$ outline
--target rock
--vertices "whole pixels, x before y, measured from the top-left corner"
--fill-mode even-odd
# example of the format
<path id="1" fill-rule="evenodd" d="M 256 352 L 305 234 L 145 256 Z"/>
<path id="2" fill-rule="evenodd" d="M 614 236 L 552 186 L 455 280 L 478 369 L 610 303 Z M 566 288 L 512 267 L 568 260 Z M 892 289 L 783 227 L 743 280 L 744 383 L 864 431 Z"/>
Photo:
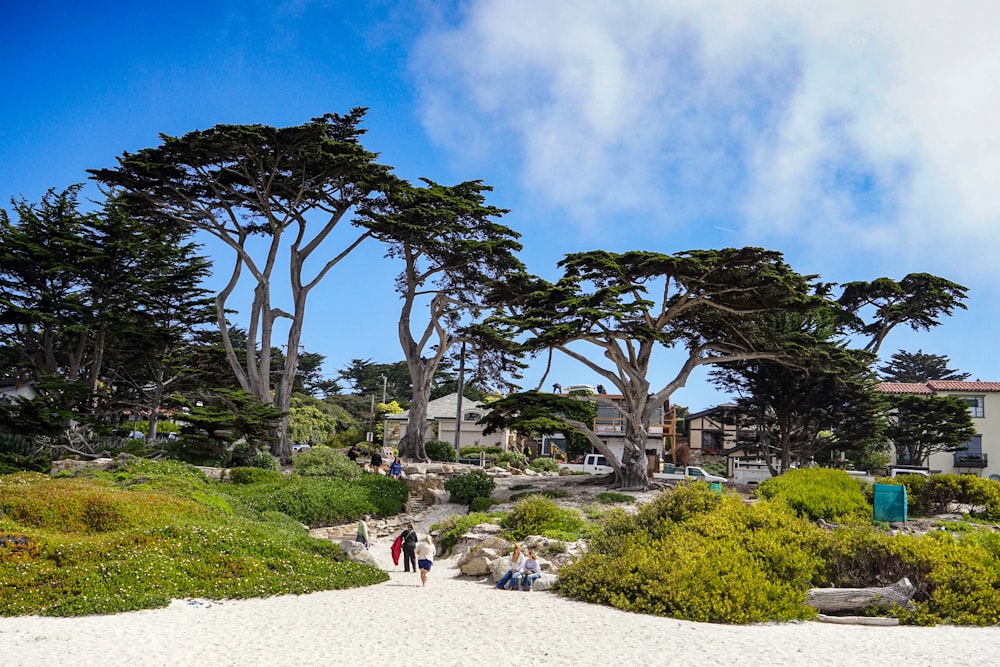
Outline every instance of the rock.
<path id="1" fill-rule="evenodd" d="M 557 472 L 558 476 L 570 476 L 572 475 L 572 471 L 570 469 L 566 468 L 559 468 L 561 469 Z"/>
<path id="2" fill-rule="evenodd" d="M 550 589 L 553 584 L 557 581 L 558 577 L 554 574 L 543 572 L 541 576 L 533 583 L 533 591 L 545 591 Z"/>
<path id="3" fill-rule="evenodd" d="M 523 475 L 528 476 L 534 477 L 539 476 L 539 473 L 529 468 L 523 470 Z"/>
<path id="4" fill-rule="evenodd" d="M 362 543 L 351 540 L 342 540 L 339 544 L 340 548 L 345 554 L 348 560 L 361 563 L 367 564 L 378 569 L 378 564 L 375 558 L 367 550 Z"/>
<path id="5" fill-rule="evenodd" d="M 463 575 L 474 576 L 484 576 L 491 573 L 490 560 L 484 554 L 470 558 L 467 562 L 459 564 L 459 569 Z"/>

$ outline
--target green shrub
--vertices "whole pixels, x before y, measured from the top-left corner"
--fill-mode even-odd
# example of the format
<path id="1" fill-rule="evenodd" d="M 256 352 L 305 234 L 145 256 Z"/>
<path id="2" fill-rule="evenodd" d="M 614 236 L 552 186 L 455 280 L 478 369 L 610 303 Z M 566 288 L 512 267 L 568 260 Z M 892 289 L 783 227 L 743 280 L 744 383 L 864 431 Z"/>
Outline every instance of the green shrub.
<path id="1" fill-rule="evenodd" d="M 487 458 L 491 458 L 501 453 L 501 448 L 496 446 L 487 446 L 483 447 L 479 446 L 472 446 L 470 447 L 460 447 L 460 453 L 462 458 L 479 458 L 480 453 L 485 453 Z"/>
<path id="2" fill-rule="evenodd" d="M 529 496 L 536 495 L 551 499 L 567 498 L 571 495 L 569 492 L 563 489 L 544 489 L 546 490 L 520 492 L 512 494 L 510 498 L 511 501 L 516 501 Z"/>
<path id="3" fill-rule="evenodd" d="M 430 527 L 432 531 L 438 531 L 438 544 L 443 554 L 447 555 L 463 535 L 476 525 L 487 523 L 495 523 L 502 520 L 503 514 L 470 513 L 466 515 L 454 515 L 440 522 L 434 524 Z"/>
<path id="4" fill-rule="evenodd" d="M 500 453 L 493 457 L 497 466 L 502 467 L 510 467 L 523 470 L 528 466 L 528 458 L 521 453 L 514 451 L 499 452 Z"/>
<path id="5" fill-rule="evenodd" d="M 478 497 L 473 499 L 469 505 L 469 513 L 479 513 L 488 511 L 493 506 L 499 502 L 493 498 L 485 497 Z"/>
<path id="6" fill-rule="evenodd" d="M 264 450 L 260 450 L 245 458 L 243 465 L 247 467 L 257 468 L 270 471 L 281 471 L 281 464 L 278 458 Z"/>
<path id="7" fill-rule="evenodd" d="M 282 473 L 278 471 L 268 470 L 251 467 L 239 467 L 230 469 L 229 479 L 232 484 L 252 484 L 268 482 L 277 483 L 282 479 Z"/>
<path id="8" fill-rule="evenodd" d="M 529 463 L 528 468 L 540 472 L 558 472 L 560 468 L 558 461 L 552 458 L 545 457 L 541 457 L 535 459 Z"/>
<path id="9" fill-rule="evenodd" d="M 448 462 L 455 462 L 457 458 L 455 449 L 453 445 L 443 441 L 437 440 L 430 440 L 425 443 L 425 450 L 428 457 L 431 461 Z"/>
<path id="10" fill-rule="evenodd" d="M 388 576 L 372 567 L 344 561 L 337 547 L 327 540 L 311 539 L 298 523 L 283 514 L 255 514 L 240 506 L 231 507 L 231 500 L 219 493 L 234 486 L 211 482 L 181 466 L 146 463 L 99 475 L 55 478 L 26 472 L 0 479 L 0 616 L 29 615 L 63 616 L 112 613 L 165 606 L 173 599 L 196 597 L 235 599 L 351 587 L 385 581 Z M 171 480 L 169 470 L 181 473 Z"/>
<path id="11" fill-rule="evenodd" d="M 476 498 L 489 498 L 496 486 L 494 479 L 481 470 L 475 470 L 469 473 L 455 476 L 445 482 L 445 489 L 450 493 L 450 502 L 468 505 Z"/>
<path id="12" fill-rule="evenodd" d="M 611 492 L 603 492 L 598 494 L 595 498 L 598 502 L 606 504 L 621 503 L 625 503 L 630 504 L 635 502 L 635 497 L 626 494 Z"/>
<path id="13" fill-rule="evenodd" d="M 406 483 L 380 475 L 367 474 L 357 480 L 350 482 L 334 478 L 292 475 L 248 484 L 230 484 L 225 487 L 226 493 L 259 514 L 270 512 L 281 512 L 301 523 L 313 527 L 328 525 L 351 520 L 365 514 L 385 516 L 398 514 L 404 509 L 408 494 Z"/>
<path id="14" fill-rule="evenodd" d="M 859 482 L 842 470 L 814 468 L 789 470 L 783 474 L 763 481 L 756 490 L 756 495 L 760 498 L 783 502 L 793 509 L 798 515 L 814 521 L 820 519 L 836 522 L 851 521 L 871 521 L 871 509 Z"/>
<path id="15" fill-rule="evenodd" d="M 589 526 L 580 512 L 574 509 L 561 507 L 552 501 L 539 495 L 532 495 L 518 501 L 507 515 L 502 525 L 513 539 L 519 540 L 531 535 L 542 535 L 554 539 L 573 541 L 589 534 Z"/>
<path id="16" fill-rule="evenodd" d="M 1000 519 L 1000 482 L 970 475 L 936 474 L 928 477 L 917 475 L 905 475 L 894 478 L 880 478 L 877 482 L 881 484 L 900 484 L 906 486 L 909 512 L 915 516 L 926 516 L 947 511 L 949 505 L 953 503 L 969 505 L 974 508 L 971 514 L 979 518 L 994 520 Z"/>
<path id="17" fill-rule="evenodd" d="M 662 494 L 633 517 L 619 510 L 609 514 L 587 552 L 576 561 L 560 570 L 558 589 L 562 594 L 631 611 L 709 622 L 740 623 L 811 618 L 815 612 L 804 605 L 806 590 L 824 562 L 817 552 L 825 533 L 794 515 L 784 506 L 764 501 L 747 507 L 736 495 L 714 493 L 705 485 L 685 485 L 672 494 Z"/>
<path id="18" fill-rule="evenodd" d="M 328 447 L 314 447 L 309 450 L 298 454 L 292 459 L 293 469 L 296 474 L 306 476 L 323 476 L 332 477 L 343 480 L 357 480 L 364 474 L 360 466 L 349 459 L 339 451 Z"/>

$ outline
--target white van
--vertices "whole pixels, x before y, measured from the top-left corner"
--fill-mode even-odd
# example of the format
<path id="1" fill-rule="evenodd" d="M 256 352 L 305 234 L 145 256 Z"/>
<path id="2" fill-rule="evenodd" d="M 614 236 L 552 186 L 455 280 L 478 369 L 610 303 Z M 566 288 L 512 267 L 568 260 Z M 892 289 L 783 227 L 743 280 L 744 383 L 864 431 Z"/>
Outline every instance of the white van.
<path id="1" fill-rule="evenodd" d="M 929 468 L 920 466 L 892 465 L 887 468 L 887 476 L 894 478 L 901 475 L 918 475 L 926 477 L 929 477 L 931 473 Z"/>

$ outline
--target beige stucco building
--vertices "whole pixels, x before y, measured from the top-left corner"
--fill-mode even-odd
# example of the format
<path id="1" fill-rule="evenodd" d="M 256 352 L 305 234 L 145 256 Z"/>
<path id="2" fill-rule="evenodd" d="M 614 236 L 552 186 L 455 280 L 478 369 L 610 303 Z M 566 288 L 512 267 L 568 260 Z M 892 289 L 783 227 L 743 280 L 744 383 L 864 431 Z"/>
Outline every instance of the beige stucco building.
<path id="1" fill-rule="evenodd" d="M 967 444 L 967 450 L 952 453 L 942 452 L 932 454 L 927 461 L 922 463 L 935 472 L 959 474 L 973 474 L 1000 479 L 1000 382 L 930 381 L 924 383 L 880 383 L 877 388 L 884 393 L 901 394 L 957 396 L 967 402 L 976 434 Z"/>
<path id="2" fill-rule="evenodd" d="M 513 432 L 507 429 L 488 435 L 483 434 L 483 427 L 477 423 L 487 411 L 481 402 L 462 397 L 461 420 L 456 422 L 458 414 L 458 394 L 454 393 L 428 402 L 427 410 L 428 426 L 424 434 L 426 440 L 439 440 L 454 444 L 457 424 L 460 437 L 460 447 L 481 446 L 495 446 L 505 449 L 516 448 Z M 384 446 L 398 447 L 399 442 L 409 426 L 409 410 L 398 414 L 386 415 L 384 422 L 385 427 Z"/>

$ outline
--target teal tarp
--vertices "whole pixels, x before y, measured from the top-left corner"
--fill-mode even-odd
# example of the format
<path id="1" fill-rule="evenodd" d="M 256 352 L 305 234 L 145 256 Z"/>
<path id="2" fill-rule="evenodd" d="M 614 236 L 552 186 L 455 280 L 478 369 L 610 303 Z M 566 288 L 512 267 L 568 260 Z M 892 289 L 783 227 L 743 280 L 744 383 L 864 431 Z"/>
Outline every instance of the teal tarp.
<path id="1" fill-rule="evenodd" d="M 874 504 L 873 517 L 875 521 L 894 522 L 905 522 L 907 518 L 907 498 L 905 485 L 874 484 Z"/>

